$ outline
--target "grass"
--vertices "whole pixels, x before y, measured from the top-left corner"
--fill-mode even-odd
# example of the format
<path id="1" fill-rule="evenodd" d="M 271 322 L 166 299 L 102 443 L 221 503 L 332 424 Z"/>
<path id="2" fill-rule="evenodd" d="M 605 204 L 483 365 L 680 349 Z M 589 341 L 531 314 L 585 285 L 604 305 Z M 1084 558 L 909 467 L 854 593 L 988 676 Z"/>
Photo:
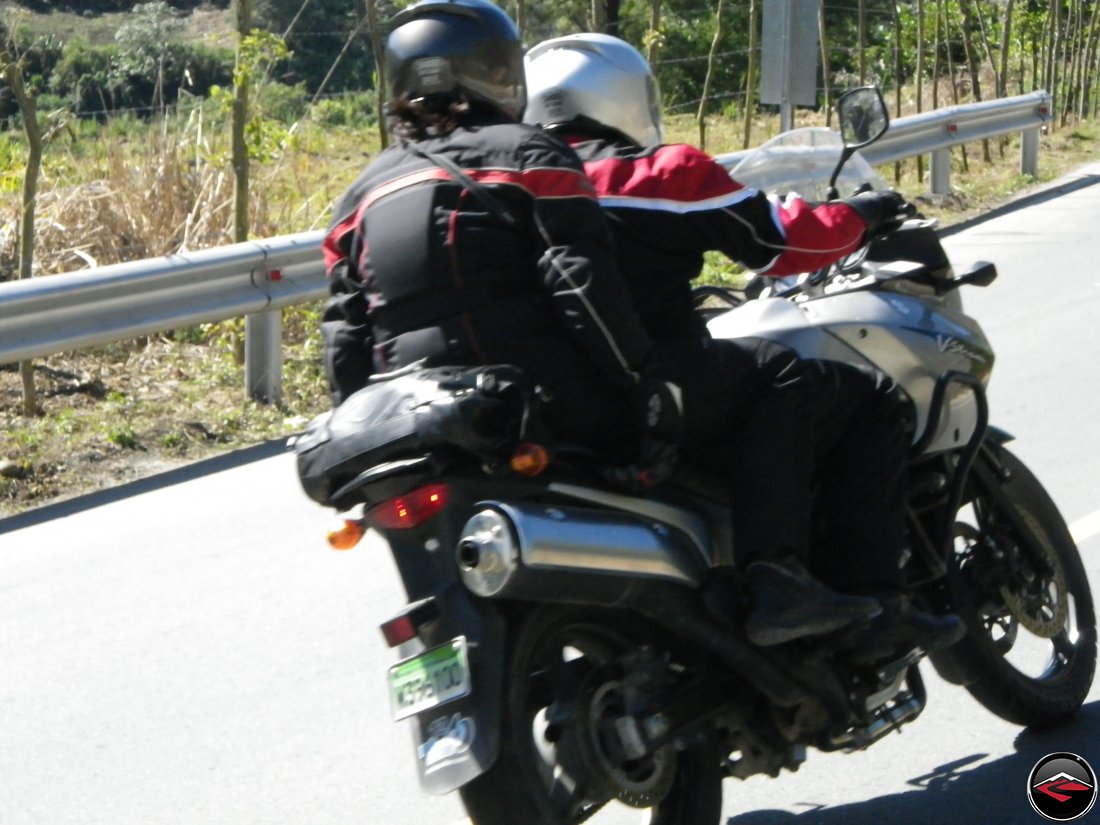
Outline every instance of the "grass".
<path id="1" fill-rule="evenodd" d="M 42 414 L 28 417 L 21 410 L 21 384 L 15 366 L 0 367 L 0 514 L 19 512 L 51 501 L 119 483 L 221 451 L 288 435 L 329 405 L 320 362 L 318 306 L 284 310 L 284 399 L 278 407 L 245 402 L 240 354 L 242 321 L 201 326 L 85 352 L 60 354 L 35 362 Z M 36 259 L 40 275 L 227 244 L 232 239 L 232 179 L 227 162 L 225 112 L 210 104 L 155 123 L 120 120 L 98 126 L 71 124 L 49 148 L 40 191 Z M 379 148 L 376 129 L 363 120 L 342 125 L 306 118 L 291 126 L 270 122 L 266 159 L 253 165 L 251 236 L 267 237 L 325 226 L 333 202 Z M 1084 123 L 1043 135 L 1037 179 L 1020 176 L 1018 140 L 992 144 L 993 163 L 982 161 L 980 144 L 968 146 L 966 169 L 960 151 L 955 154 L 951 196 L 934 202 L 926 197 L 927 178 L 918 181 L 916 161 L 901 163 L 897 188 L 943 225 L 970 218 L 1093 159 L 1098 138 L 1096 125 Z M 0 174 L 0 281 L 14 276 L 18 178 L 10 168 Z M 707 150 L 714 154 L 741 149 L 741 120 L 716 116 L 709 121 Z M 699 134 L 693 117 L 681 116 L 668 118 L 668 140 L 695 143 Z M 716 255 L 708 258 L 707 280 L 731 282 L 740 277 L 738 268 Z M 760 118 L 754 125 L 753 146 L 776 130 L 775 118 Z M 21 158 L 19 144 L 0 132 L 0 157 Z M 893 180 L 894 167 L 880 171 Z"/>

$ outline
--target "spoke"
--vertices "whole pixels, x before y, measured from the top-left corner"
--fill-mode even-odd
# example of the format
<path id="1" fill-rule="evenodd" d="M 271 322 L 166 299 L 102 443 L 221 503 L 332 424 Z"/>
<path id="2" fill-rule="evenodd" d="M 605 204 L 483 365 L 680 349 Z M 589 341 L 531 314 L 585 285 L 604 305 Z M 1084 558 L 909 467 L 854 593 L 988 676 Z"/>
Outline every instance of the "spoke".
<path id="1" fill-rule="evenodd" d="M 575 786 L 570 778 L 565 775 L 560 769 L 555 770 L 555 775 L 548 789 L 548 797 L 553 808 L 561 813 L 570 823 L 579 824 L 588 820 L 606 805 L 608 801 L 598 802 L 591 802 L 578 797 Z"/>
<path id="2" fill-rule="evenodd" d="M 1073 658 L 1077 650 L 1075 643 L 1069 637 L 1069 632 L 1064 629 L 1056 635 L 1051 640 L 1056 653 L 1063 661 L 1067 662 Z"/>

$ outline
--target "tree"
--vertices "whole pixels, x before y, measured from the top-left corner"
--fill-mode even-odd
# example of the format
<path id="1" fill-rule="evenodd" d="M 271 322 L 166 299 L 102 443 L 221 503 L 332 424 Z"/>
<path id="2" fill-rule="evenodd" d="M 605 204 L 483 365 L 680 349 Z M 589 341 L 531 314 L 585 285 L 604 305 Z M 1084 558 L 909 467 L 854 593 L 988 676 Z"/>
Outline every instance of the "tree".
<path id="1" fill-rule="evenodd" d="M 117 83 L 125 83 L 130 76 L 156 77 L 151 105 L 155 108 L 164 106 L 164 79 L 166 59 L 173 36 L 183 25 L 178 13 L 166 3 L 160 0 L 134 6 L 132 16 L 120 26 L 115 35 L 115 40 L 119 45 L 118 61 L 111 67 Z"/>
<path id="2" fill-rule="evenodd" d="M 980 103 L 983 99 L 980 72 L 981 62 L 975 45 L 973 41 L 973 31 L 980 26 L 975 19 L 980 13 L 976 7 L 976 0 L 958 0 L 962 17 L 962 24 L 961 28 L 966 55 L 971 93 L 973 100 Z M 991 161 L 989 143 L 988 139 L 982 139 L 983 158 L 987 163 Z"/>
<path id="3" fill-rule="evenodd" d="M 44 140 L 38 117 L 36 102 L 24 85 L 22 68 L 6 26 L 0 23 L 0 66 L 20 109 L 28 145 L 27 162 L 23 180 L 20 217 L 19 252 L 19 279 L 30 279 L 33 275 L 35 221 L 38 181 L 41 168 Z M 33 363 L 26 359 L 19 364 L 23 390 L 23 410 L 26 415 L 37 415 L 39 410 Z"/>
<path id="4" fill-rule="evenodd" d="M 759 20 L 759 0 L 750 0 L 748 32 L 749 30 L 748 63 L 745 82 L 745 106 L 743 130 L 743 148 L 749 148 L 751 139 L 752 116 L 755 108 L 754 101 L 754 95 L 756 79 L 756 53 L 757 31 Z"/>
<path id="5" fill-rule="evenodd" d="M 1006 0 L 1003 19 L 999 52 L 1000 63 L 998 75 L 997 96 L 1002 97 L 1007 96 L 1009 50 L 1012 39 L 1012 19 L 1015 0 Z"/>
<path id="6" fill-rule="evenodd" d="M 652 67 L 656 65 L 661 43 L 661 18 L 662 0 L 650 0 L 650 12 L 649 27 L 644 38 L 647 60 Z"/>
<path id="7" fill-rule="evenodd" d="M 234 93 L 232 107 L 231 136 L 231 161 L 234 174 L 234 241 L 241 242 L 247 240 L 249 231 L 248 209 L 249 205 L 249 159 L 245 133 L 249 113 L 250 67 L 244 53 L 244 43 L 252 29 L 252 15 L 251 0 L 235 0 L 237 31 L 238 38 L 234 76 Z"/>
<path id="8" fill-rule="evenodd" d="M 723 34 L 722 19 L 724 0 L 717 0 L 717 7 L 715 13 L 715 24 L 714 33 L 707 61 L 707 68 L 700 99 L 697 115 L 699 134 L 699 147 L 704 150 L 706 145 L 706 123 L 705 118 L 707 102 L 711 88 L 717 51 Z"/>
<path id="9" fill-rule="evenodd" d="M 285 82 L 304 82 L 308 92 L 316 93 L 327 76 L 327 88 L 331 91 L 359 90 L 372 88 L 375 65 L 374 55 L 366 39 L 350 36 L 361 24 L 361 7 L 358 0 L 252 0 L 256 25 L 282 35 L 291 53 L 286 76 L 279 79 Z M 386 19 L 395 9 L 393 0 L 387 0 L 381 16 Z M 342 53 L 340 71 L 332 72 L 334 56 Z"/>
<path id="10" fill-rule="evenodd" d="M 384 62 L 379 60 L 377 64 L 375 79 L 376 99 L 376 110 L 379 114 L 378 123 L 381 147 L 385 148 L 388 144 L 388 133 L 384 111 L 386 82 Z M 380 27 L 377 6 L 377 0 L 365 0 L 368 26 L 373 53 L 382 56 L 384 47 L 383 43 L 384 39 Z"/>
<path id="11" fill-rule="evenodd" d="M 822 76 L 823 80 L 823 106 L 826 113 L 826 128 L 830 126 L 832 113 L 830 103 L 830 82 L 832 74 L 829 57 L 828 38 L 825 23 L 824 3 L 818 2 L 818 18 L 817 22 Z"/>

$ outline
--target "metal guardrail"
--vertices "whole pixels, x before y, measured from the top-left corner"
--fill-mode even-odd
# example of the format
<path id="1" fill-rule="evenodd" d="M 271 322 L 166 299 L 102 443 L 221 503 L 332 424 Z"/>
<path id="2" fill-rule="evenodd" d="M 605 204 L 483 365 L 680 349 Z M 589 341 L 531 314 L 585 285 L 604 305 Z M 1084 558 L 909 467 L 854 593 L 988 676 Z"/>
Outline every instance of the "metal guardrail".
<path id="1" fill-rule="evenodd" d="M 281 308 L 322 298 L 328 293 L 320 247 L 324 232 L 314 231 L 29 280 L 0 283 L 0 365 L 246 315 L 245 388 L 250 397 L 273 401 L 281 396 Z M 1023 171 L 1035 174 L 1039 128 L 1051 118 L 1051 97 L 1044 91 L 1028 95 L 942 109 L 894 121 L 883 139 L 862 152 L 872 164 L 881 164 L 924 153 L 933 154 L 932 189 L 946 192 L 950 146 L 1016 131 L 1024 132 Z M 728 168 L 750 151 L 717 156 Z"/>
<path id="2" fill-rule="evenodd" d="M 0 363 L 8 363 L 241 316 L 247 316 L 325 297 L 327 289 L 320 247 L 324 232 L 316 231 L 50 276 L 0 284 Z M 278 398 L 281 379 L 281 360 L 249 358 L 250 351 L 270 353 L 271 347 L 254 335 L 246 343 L 246 383 L 251 395 L 271 400 Z"/>

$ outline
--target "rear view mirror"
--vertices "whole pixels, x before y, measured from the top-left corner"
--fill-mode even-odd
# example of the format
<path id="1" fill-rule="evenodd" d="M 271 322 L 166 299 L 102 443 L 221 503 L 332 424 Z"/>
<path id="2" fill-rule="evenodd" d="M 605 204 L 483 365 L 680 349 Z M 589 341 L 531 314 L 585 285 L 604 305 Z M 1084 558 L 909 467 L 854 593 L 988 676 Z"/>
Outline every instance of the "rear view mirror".
<path id="1" fill-rule="evenodd" d="M 857 148 L 870 144 L 882 136 L 888 128 L 889 122 L 887 107 L 877 87 L 868 86 L 850 90 L 840 97 L 836 103 L 841 134 L 846 145 L 853 148 Z"/>

